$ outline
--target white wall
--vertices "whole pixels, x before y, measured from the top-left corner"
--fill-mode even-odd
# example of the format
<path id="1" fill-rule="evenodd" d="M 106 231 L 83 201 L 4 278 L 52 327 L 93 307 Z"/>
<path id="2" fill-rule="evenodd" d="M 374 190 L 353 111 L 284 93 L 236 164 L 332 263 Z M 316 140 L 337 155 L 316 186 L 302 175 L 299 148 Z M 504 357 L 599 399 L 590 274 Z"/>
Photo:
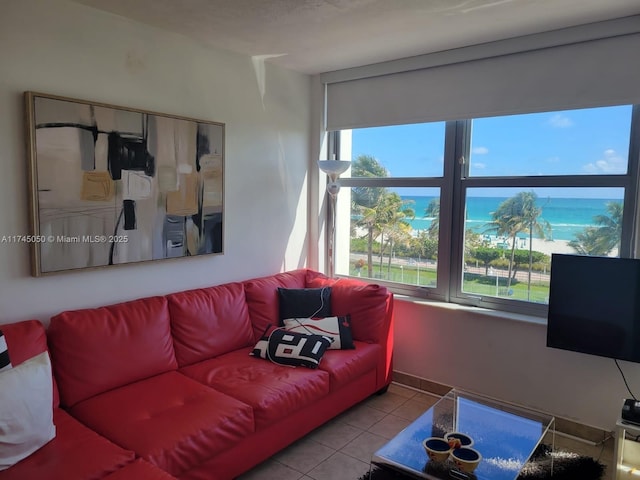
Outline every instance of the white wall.
<path id="1" fill-rule="evenodd" d="M 630 397 L 613 360 L 584 354 L 546 348 L 546 325 L 511 319 L 504 315 L 482 313 L 482 310 L 457 306 L 404 301 L 395 302 L 396 334 L 394 369 L 437 382 L 508 401 L 609 431 L 613 430 L 620 413 L 623 399 Z M 640 365 L 622 361 L 620 364 L 634 393 L 640 394 Z"/>
<path id="2" fill-rule="evenodd" d="M 62 310 L 112 303 L 128 299 L 244 279 L 305 266 L 307 259 L 307 176 L 310 147 L 310 78 L 238 55 L 201 46 L 186 38 L 63 0 L 24 0 L 3 2 L 0 25 L 0 236 L 28 234 L 28 197 L 23 104 L 22 92 L 29 90 L 226 123 L 224 255 L 160 261 L 37 278 L 30 277 L 28 244 L 0 244 L 0 324 L 34 317 L 44 321 Z M 264 68 L 264 84 L 259 72 Z"/>

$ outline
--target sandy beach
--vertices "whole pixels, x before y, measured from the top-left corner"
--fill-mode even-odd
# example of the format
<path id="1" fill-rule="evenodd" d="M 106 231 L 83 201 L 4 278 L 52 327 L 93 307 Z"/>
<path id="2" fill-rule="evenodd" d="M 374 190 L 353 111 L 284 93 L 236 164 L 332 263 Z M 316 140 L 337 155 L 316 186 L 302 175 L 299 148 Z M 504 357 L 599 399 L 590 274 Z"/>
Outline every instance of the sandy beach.
<path id="1" fill-rule="evenodd" d="M 534 251 L 538 251 L 546 254 L 551 256 L 551 253 L 576 253 L 576 251 L 568 245 L 569 242 L 565 240 L 549 240 L 535 239 L 535 237 L 532 241 Z"/>
<path id="2" fill-rule="evenodd" d="M 534 238 L 532 240 L 533 250 L 549 255 L 553 253 L 572 254 L 578 253 L 569 245 L 569 240 L 553 240 Z M 511 239 L 503 236 L 484 235 L 482 240 L 489 242 L 491 246 L 510 251 L 511 247 Z M 516 248 L 519 250 L 529 250 L 529 237 L 518 237 L 516 240 Z"/>
<path id="3" fill-rule="evenodd" d="M 573 254 L 577 253 L 573 248 L 568 245 L 570 241 L 564 240 L 551 240 L 532 238 L 533 250 L 549 255 L 556 253 Z M 503 237 L 496 237 L 487 235 L 485 239 L 490 241 L 491 245 L 495 247 L 499 245 L 506 250 L 510 250 L 510 240 Z M 517 249 L 528 250 L 529 238 L 519 238 L 518 241 Z M 362 227 L 356 227 L 356 234 L 360 237 L 364 237 L 366 232 Z M 419 232 L 415 230 L 412 231 L 412 236 L 417 236 Z"/>
<path id="4" fill-rule="evenodd" d="M 565 240 L 543 240 L 534 238 L 532 241 L 533 247 L 533 251 L 541 252 L 551 256 L 552 253 L 569 254 L 577 254 L 576 250 L 569 246 L 569 241 Z M 517 248 L 527 250 L 528 248 L 528 239 L 525 241 L 521 241 Z M 615 249 L 608 254 L 611 256 L 617 256 L 617 249 Z M 496 241 L 492 241 L 492 245 L 496 245 Z"/>

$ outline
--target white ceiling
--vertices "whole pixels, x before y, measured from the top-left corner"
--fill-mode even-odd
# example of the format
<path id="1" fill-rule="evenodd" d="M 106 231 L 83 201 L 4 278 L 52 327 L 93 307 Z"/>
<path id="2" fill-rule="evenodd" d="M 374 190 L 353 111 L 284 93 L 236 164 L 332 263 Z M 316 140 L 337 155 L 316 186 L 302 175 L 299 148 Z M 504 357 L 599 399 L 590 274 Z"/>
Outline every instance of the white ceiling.
<path id="1" fill-rule="evenodd" d="M 311 74 L 374 63 L 598 21 L 640 14 L 640 0 L 73 0 L 79 3 L 188 36 L 203 44 L 252 56 L 272 56 L 269 61 L 290 69 Z"/>

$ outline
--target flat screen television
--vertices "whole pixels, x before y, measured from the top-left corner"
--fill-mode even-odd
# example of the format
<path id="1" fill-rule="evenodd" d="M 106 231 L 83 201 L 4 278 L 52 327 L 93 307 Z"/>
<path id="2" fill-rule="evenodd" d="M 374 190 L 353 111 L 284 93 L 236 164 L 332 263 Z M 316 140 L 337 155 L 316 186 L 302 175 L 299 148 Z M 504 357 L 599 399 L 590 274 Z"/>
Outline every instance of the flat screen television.
<path id="1" fill-rule="evenodd" d="M 560 254 L 552 254 L 550 288 L 548 307 L 547 346 L 550 347 L 640 363 L 640 259 L 617 258 Z"/>

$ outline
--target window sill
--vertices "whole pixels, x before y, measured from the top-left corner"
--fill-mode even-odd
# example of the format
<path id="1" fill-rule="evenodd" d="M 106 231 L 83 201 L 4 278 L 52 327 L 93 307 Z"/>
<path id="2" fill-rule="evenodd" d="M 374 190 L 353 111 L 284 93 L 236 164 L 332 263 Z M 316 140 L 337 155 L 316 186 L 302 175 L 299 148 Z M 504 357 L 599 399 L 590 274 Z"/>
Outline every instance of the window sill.
<path id="1" fill-rule="evenodd" d="M 418 306 L 423 305 L 427 305 L 430 307 L 446 310 L 464 311 L 494 319 L 501 319 L 510 321 L 514 321 L 546 326 L 546 318 L 491 309 L 473 306 L 461 305 L 461 304 L 445 302 L 434 300 L 430 300 L 422 298 L 399 294 L 394 294 L 394 298 L 398 301 L 410 303 Z"/>

